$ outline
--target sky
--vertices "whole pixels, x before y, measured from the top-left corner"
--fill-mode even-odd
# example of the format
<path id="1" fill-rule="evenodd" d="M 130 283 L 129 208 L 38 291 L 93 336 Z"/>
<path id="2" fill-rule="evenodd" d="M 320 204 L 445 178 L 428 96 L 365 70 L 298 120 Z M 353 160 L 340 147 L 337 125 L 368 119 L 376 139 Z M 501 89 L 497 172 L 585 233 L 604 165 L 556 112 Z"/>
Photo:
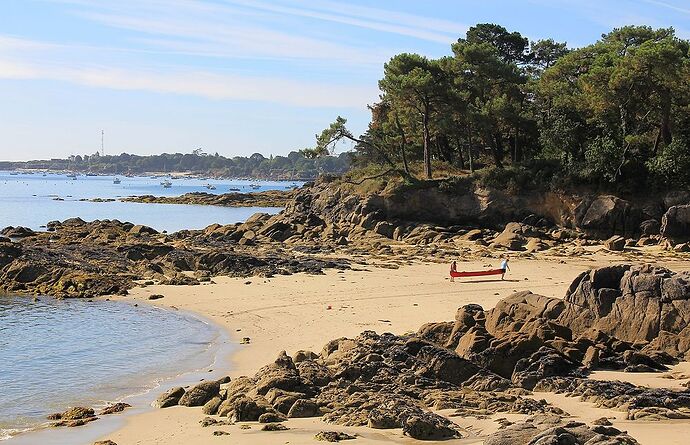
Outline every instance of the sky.
<path id="1" fill-rule="evenodd" d="M 475 23 L 496 22 L 533 40 L 550 37 L 574 47 L 590 44 L 612 28 L 629 24 L 646 24 L 656 27 L 674 26 L 679 36 L 690 40 L 690 1 L 684 0 L 305 0 L 0 0 L 0 160 L 17 160 L 54 158 L 100 151 L 102 129 L 105 133 L 105 154 L 181 152 L 188 153 L 195 149 L 230 156 L 253 154 L 280 155 L 314 145 L 314 136 L 341 114 L 355 133 L 363 132 L 370 117 L 366 106 L 377 101 L 377 84 L 386 61 L 399 52 L 416 52 L 433 58 L 450 54 L 450 45 Z"/>

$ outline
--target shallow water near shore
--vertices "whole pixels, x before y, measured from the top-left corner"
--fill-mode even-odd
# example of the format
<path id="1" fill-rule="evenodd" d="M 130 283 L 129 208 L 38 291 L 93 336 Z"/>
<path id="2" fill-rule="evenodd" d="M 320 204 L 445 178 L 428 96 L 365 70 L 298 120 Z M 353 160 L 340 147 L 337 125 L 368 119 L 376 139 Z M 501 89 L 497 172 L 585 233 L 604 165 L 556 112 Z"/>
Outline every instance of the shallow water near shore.
<path id="1" fill-rule="evenodd" d="M 124 399 L 140 410 L 142 401 L 148 403 L 147 397 L 140 396 L 157 387 L 165 387 L 169 379 L 194 371 L 206 372 L 214 361 L 221 342 L 227 342 L 224 334 L 211 324 L 188 313 L 144 305 L 139 306 L 119 301 L 97 301 L 91 302 L 76 300 L 60 301 L 44 297 L 37 301 L 24 297 L 0 296 L 0 389 L 0 439 L 8 439 L 22 432 L 46 425 L 46 415 L 77 405 L 97 408 Z M 97 420 L 93 425 L 106 426 L 106 420 Z M 7 443 L 21 442 L 22 434 Z M 117 415 L 102 417 L 117 420 Z"/>
<path id="2" fill-rule="evenodd" d="M 227 224 L 242 222 L 254 213 L 261 212 L 276 214 L 282 209 L 271 207 L 221 207 L 188 205 L 135 203 L 116 201 L 120 197 L 148 195 L 165 196 L 177 196 L 191 192 L 200 192 L 220 194 L 236 191 L 244 193 L 271 190 L 286 190 L 301 183 L 275 181 L 217 180 L 206 180 L 189 178 L 172 180 L 170 188 L 164 188 L 160 183 L 166 178 L 138 177 L 116 177 L 122 182 L 114 184 L 115 176 L 78 176 L 75 180 L 64 175 L 51 173 L 17 174 L 0 171 L 0 228 L 8 226 L 25 226 L 37 231 L 50 221 L 79 217 L 87 221 L 98 219 L 116 219 L 149 226 L 161 231 L 175 232 L 184 229 L 200 229 L 214 223 Z M 83 201 L 98 198 L 115 201 L 109 202 L 95 202 Z M 206 188 L 208 184 L 215 186 L 214 191 Z"/>

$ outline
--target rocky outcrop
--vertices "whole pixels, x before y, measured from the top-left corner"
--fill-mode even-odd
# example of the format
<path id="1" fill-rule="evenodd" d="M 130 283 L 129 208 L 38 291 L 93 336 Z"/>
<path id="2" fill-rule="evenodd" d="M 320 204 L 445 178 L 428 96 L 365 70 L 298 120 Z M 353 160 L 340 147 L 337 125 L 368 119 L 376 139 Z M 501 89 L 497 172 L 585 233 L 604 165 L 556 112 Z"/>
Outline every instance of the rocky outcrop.
<path id="1" fill-rule="evenodd" d="M 178 405 L 180 398 L 185 394 L 185 389 L 181 387 L 174 387 L 159 396 L 152 404 L 153 407 L 158 408 L 165 408 Z"/>
<path id="2" fill-rule="evenodd" d="M 659 268 L 622 265 L 588 271 L 575 279 L 563 300 L 520 291 L 502 300 L 491 311 L 474 304 L 459 308 L 452 322 L 425 323 L 416 334 L 399 336 L 365 331 L 354 339 L 340 338 L 328 342 L 319 354 L 300 350 L 292 358 L 282 351 L 274 362 L 262 367 L 254 376 L 201 384 L 189 390 L 195 394 L 200 386 L 213 389 L 204 393 L 204 413 L 227 417 L 229 421 L 280 422 L 290 418 L 319 417 L 334 424 L 382 429 L 401 428 L 404 434 L 420 440 L 438 440 L 472 435 L 452 421 L 452 417 L 467 416 L 482 418 L 500 413 L 521 413 L 533 416 L 514 425 L 505 419 L 500 430 L 486 439 L 486 443 L 636 444 L 636 440 L 603 421 L 590 426 L 567 420 L 568 414 L 540 399 L 525 396 L 532 391 L 551 391 L 581 397 L 597 405 L 623 411 L 629 420 L 690 419 L 690 390 L 651 389 L 620 382 L 599 381 L 586 378 L 590 370 L 605 367 L 633 372 L 662 370 L 686 353 L 690 334 L 687 330 L 685 303 L 690 299 L 690 276 Z M 441 410 L 453 410 L 447 418 L 436 413 Z M 659 347 L 674 344 L 673 350 Z"/>
<path id="3" fill-rule="evenodd" d="M 679 391 L 657 388 L 639 387 L 627 382 L 613 381 L 604 381 L 576 378 L 552 377 L 540 381 L 535 389 L 539 391 L 555 392 L 574 397 L 581 397 L 583 401 L 592 403 L 598 407 L 608 408 L 626 412 L 629 420 L 647 419 L 652 420 L 690 418 L 690 390 Z"/>
<path id="4" fill-rule="evenodd" d="M 296 193 L 294 190 L 271 190 L 267 191 L 248 193 L 241 193 L 237 192 L 222 194 L 214 194 L 202 192 L 191 192 L 180 196 L 170 197 L 165 197 L 149 195 L 135 196 L 120 199 L 121 201 L 128 202 L 148 203 L 206 205 L 229 207 L 284 207 L 288 201 L 292 199 Z"/>
<path id="5" fill-rule="evenodd" d="M 666 212 L 663 217 L 661 225 L 661 235 L 676 242 L 690 241 L 690 204 L 688 205 L 671 206 Z"/>
<path id="6" fill-rule="evenodd" d="M 459 309 L 454 323 L 426 324 L 417 335 L 440 346 L 453 349 L 459 356 L 512 381 L 516 385 L 529 389 L 545 378 L 556 376 L 582 377 L 590 370 L 598 367 L 636 372 L 665 370 L 667 365 L 690 355 L 690 332 L 687 321 L 690 308 L 690 274 L 672 272 L 662 268 L 622 265 L 602 268 L 583 273 L 575 279 L 563 300 L 536 295 L 529 292 L 520 292 L 500 301 L 495 308 L 487 311 L 476 305 L 469 305 Z"/>
<path id="7" fill-rule="evenodd" d="M 198 284 L 218 275 L 239 276 L 288 274 L 296 272 L 320 274 L 323 268 L 335 267 L 346 268 L 347 262 L 339 260 L 322 260 L 307 254 L 296 257 L 295 252 L 288 254 L 251 248 L 243 242 L 257 225 L 269 219 L 270 215 L 258 214 L 242 224 L 212 227 L 198 231 L 183 231 L 171 235 L 161 234 L 149 227 L 112 220 L 87 222 L 77 219 L 48 223 L 49 232 L 38 233 L 15 242 L 0 241 L 0 291 L 46 295 L 64 298 L 125 294 L 139 280 L 172 285 Z"/>
<path id="8" fill-rule="evenodd" d="M 575 335 L 604 335 L 626 342 L 644 346 L 645 351 L 662 351 L 674 357 L 684 357 L 690 350 L 690 329 L 687 322 L 690 318 L 690 273 L 674 273 L 661 267 L 645 266 L 615 266 L 583 273 L 573 282 L 565 297 L 566 308 L 557 321 L 568 326 Z"/>
<path id="9" fill-rule="evenodd" d="M 491 435 L 484 441 L 484 445 L 544 444 L 597 445 L 638 445 L 637 441 L 626 433 L 610 426 L 596 425 L 590 427 L 581 422 L 563 420 L 560 416 L 547 415 L 535 415 L 522 422 L 508 425 Z"/>
<path id="10" fill-rule="evenodd" d="M 50 426 L 57 427 L 74 427 L 81 426 L 98 419 L 95 414 L 94 410 L 92 408 L 84 407 L 73 407 L 61 413 L 50 414 L 47 418 L 49 420 L 54 421 Z"/>
<path id="11" fill-rule="evenodd" d="M 450 350 L 436 346 L 416 336 L 381 335 L 368 331 L 353 339 L 337 339 L 326 344 L 320 354 L 301 354 L 299 364 L 282 351 L 276 361 L 262 368 L 252 377 L 242 377 L 220 385 L 219 396 L 222 400 L 216 414 L 234 421 L 278 421 L 290 418 L 322 416 L 328 422 L 349 426 L 366 426 L 377 429 L 402 428 L 403 433 L 413 438 L 424 440 L 432 440 L 467 436 L 467 432 L 446 418 L 433 413 L 439 409 L 454 409 L 460 412 L 486 415 L 497 412 L 539 413 L 553 411 L 546 403 L 524 398 L 517 393 L 509 381 L 460 357 Z"/>
<path id="12" fill-rule="evenodd" d="M 643 217 L 641 209 L 634 207 L 629 201 L 610 195 L 585 197 L 575 209 L 575 216 L 576 226 L 584 230 L 601 238 L 607 238 L 617 234 L 630 237 L 637 234 Z"/>

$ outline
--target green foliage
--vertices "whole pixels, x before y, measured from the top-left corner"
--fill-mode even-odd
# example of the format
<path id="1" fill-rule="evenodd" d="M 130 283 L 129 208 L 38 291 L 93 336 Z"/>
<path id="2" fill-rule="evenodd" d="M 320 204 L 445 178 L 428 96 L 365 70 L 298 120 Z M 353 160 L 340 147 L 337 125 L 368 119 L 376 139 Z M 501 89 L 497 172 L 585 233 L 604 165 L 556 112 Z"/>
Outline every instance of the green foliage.
<path id="1" fill-rule="evenodd" d="M 601 178 L 609 182 L 615 182 L 618 176 L 621 164 L 622 150 L 620 146 L 613 138 L 606 136 L 599 136 L 592 141 L 587 147 L 585 151 L 585 159 L 588 176 L 593 179 Z"/>
<path id="2" fill-rule="evenodd" d="M 652 175 L 656 185 L 662 188 L 677 187 L 686 187 L 690 186 L 690 144 L 685 140 L 677 139 L 671 144 L 667 146 L 656 156 L 648 161 L 648 167 Z"/>
<path id="3" fill-rule="evenodd" d="M 451 166 L 464 175 L 479 168 L 487 168 L 478 174 L 479 180 L 508 190 L 522 190 L 539 185 L 556 188 L 569 184 L 593 184 L 603 187 L 632 190 L 649 186 L 670 187 L 687 184 L 687 142 L 690 138 L 690 42 L 676 37 L 673 29 L 631 26 L 615 29 L 591 45 L 572 50 L 564 43 L 548 39 L 530 43 L 520 34 L 495 24 L 477 24 L 451 46 L 451 55 L 437 59 L 406 53 L 395 56 L 386 64 L 379 86 L 382 92 L 379 102 L 371 106 L 372 118 L 367 130 L 359 139 L 344 130 L 344 120 L 340 117 L 317 141 L 316 152 L 326 146 L 325 141 L 345 137 L 356 142 L 354 161 L 360 167 L 368 163 L 385 164 L 431 180 L 435 165 Z M 421 162 L 425 166 L 421 175 L 412 168 Z M 435 179 L 445 175 L 437 170 Z"/>

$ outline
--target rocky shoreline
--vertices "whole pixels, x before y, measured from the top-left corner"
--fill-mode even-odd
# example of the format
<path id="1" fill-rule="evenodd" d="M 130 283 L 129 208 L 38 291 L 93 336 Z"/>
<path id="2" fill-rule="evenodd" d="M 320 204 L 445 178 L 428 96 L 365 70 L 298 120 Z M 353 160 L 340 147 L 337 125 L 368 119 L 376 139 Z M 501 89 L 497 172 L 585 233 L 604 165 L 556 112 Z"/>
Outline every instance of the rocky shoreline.
<path id="1" fill-rule="evenodd" d="M 202 230 L 184 230 L 173 234 L 159 233 L 151 228 L 113 220 L 86 222 L 77 218 L 48 224 L 46 233 L 19 227 L 7 227 L 0 233 L 0 264 L 0 290 L 66 297 L 86 297 L 125 293 L 139 282 L 178 284 L 196 284 L 217 275 L 240 276 L 281 274 L 299 272 L 319 273 L 324 267 L 346 267 L 347 260 L 323 260 L 324 256 L 338 255 L 364 262 L 378 259 L 395 263 L 416 260 L 449 261 L 458 257 L 493 257 L 509 251 L 521 255 L 545 254 L 559 256 L 588 255 L 592 246 L 634 255 L 649 247 L 656 247 L 663 255 L 683 255 L 690 251 L 690 195 L 676 194 L 662 200 L 669 205 L 642 203 L 647 213 L 627 201 L 611 196 L 587 196 L 566 201 L 547 196 L 526 198 L 475 187 L 448 190 L 440 186 L 413 191 L 397 189 L 389 193 L 363 195 L 325 179 L 296 191 L 274 191 L 251 194 L 214 195 L 195 193 L 172 198 L 138 197 L 136 202 L 204 203 L 208 205 L 286 205 L 279 215 L 256 214 L 242 224 L 212 225 Z"/>
<path id="2" fill-rule="evenodd" d="M 472 433 L 452 422 L 457 417 L 485 418 L 497 414 L 519 413 L 529 415 L 523 422 L 502 421 L 499 430 L 485 439 L 485 444 L 569 443 L 574 444 L 637 444 L 634 438 L 602 419 L 590 425 L 570 420 L 567 412 L 538 398 L 538 392 L 565 393 L 625 413 L 628 420 L 649 421 L 690 418 L 690 390 L 678 391 L 640 387 L 629 383 L 592 380 L 586 376 L 595 369 L 614 369 L 629 372 L 660 371 L 679 360 L 688 359 L 690 335 L 683 316 L 690 308 L 690 273 L 675 273 L 659 267 L 634 267 L 622 265 L 592 270 L 576 278 L 563 299 L 540 296 L 527 291 L 505 298 L 494 308 L 486 311 L 474 304 L 459 308 L 453 322 L 424 324 L 416 333 L 404 335 L 380 334 L 367 330 L 354 339 L 340 338 L 328 342 L 319 353 L 300 350 L 290 357 L 283 351 L 274 362 L 261 368 L 254 376 L 203 382 L 191 388 L 175 388 L 158 397 L 155 407 L 199 406 L 208 417 L 203 426 L 217 426 L 245 422 L 275 425 L 294 418 L 318 417 L 337 426 L 363 426 L 374 429 L 401 429 L 404 434 L 415 439 L 430 440 L 473 437 Z"/>
<path id="3" fill-rule="evenodd" d="M 220 194 L 214 194 L 203 192 L 191 192 L 180 196 L 172 197 L 165 197 L 149 195 L 135 196 L 119 199 L 123 202 L 170 204 L 205 205 L 227 207 L 284 207 L 297 193 L 293 190 L 270 190 L 266 191 L 247 193 L 239 193 L 239 192 Z"/>
<path id="4" fill-rule="evenodd" d="M 690 419 L 690 391 L 650 390 L 627 383 L 611 383 L 586 378 L 595 369 L 614 369 L 629 372 L 656 372 L 689 357 L 690 333 L 686 328 L 690 304 L 690 276 L 661 268 L 620 265 L 590 271 L 576 278 L 563 300 L 519 291 L 488 311 L 475 304 L 459 308 L 454 322 L 428 323 L 413 334 L 397 335 L 365 331 L 356 338 L 331 340 L 320 353 L 302 351 L 290 356 L 285 353 L 250 377 L 226 378 L 163 394 L 157 406 L 202 406 L 205 414 L 223 417 L 206 421 L 210 424 L 257 421 L 278 429 L 285 419 L 317 416 L 332 424 L 380 429 L 399 428 L 408 436 L 422 440 L 470 437 L 470 433 L 453 422 L 452 417 L 485 417 L 503 413 L 518 413 L 531 416 L 520 422 L 503 421 L 500 431 L 486 439 L 486 444 L 536 443 L 636 444 L 635 439 L 602 421 L 599 425 L 572 422 L 562 409 L 534 397 L 540 391 L 567 393 L 626 413 L 628 420 Z M 356 264 L 394 265 L 412 261 L 444 262 L 457 258 L 493 258 L 509 253 L 526 258 L 539 254 L 559 258 L 590 255 L 593 248 L 645 256 L 651 247 L 657 257 L 685 258 L 687 249 L 690 202 L 658 207 L 655 214 L 638 212 L 631 203 L 609 196 L 589 197 L 565 204 L 561 201 L 542 207 L 480 189 L 468 190 L 449 205 L 441 189 L 362 195 L 325 180 L 295 191 L 279 215 L 257 214 L 241 224 L 213 225 L 201 230 L 160 233 L 151 228 L 118 221 L 83 221 L 77 218 L 48 224 L 46 233 L 9 226 L 0 235 L 0 289 L 5 292 L 48 295 L 60 298 L 83 298 L 126 293 L 134 287 L 156 284 L 197 285 L 220 276 L 238 277 L 283 275 L 301 272 L 319 274 L 325 269 L 347 269 Z M 97 417 L 90 412 L 88 417 L 56 416 L 58 425 L 77 426 Z M 170 200 L 201 200 L 209 204 L 227 195 L 192 194 Z M 430 220 L 426 213 L 445 206 L 448 213 Z M 559 208 L 558 224 L 548 209 Z M 142 197 L 140 202 L 152 202 L 164 198 Z M 437 414 L 441 410 L 454 410 L 451 415 Z"/>
<path id="5" fill-rule="evenodd" d="M 348 261 L 341 259 L 323 259 L 309 253 L 299 257 L 276 250 L 269 251 L 254 247 L 251 228 L 269 216 L 264 214 L 258 214 L 241 224 L 226 226 L 213 226 L 201 231 L 184 231 L 170 235 L 159 233 L 152 228 L 113 220 L 86 222 L 78 218 L 48 224 L 48 232 L 35 232 L 25 228 L 6 228 L 0 234 L 17 239 L 0 238 L 0 290 L 9 293 L 52 296 L 60 298 L 89 298 L 105 295 L 125 295 L 129 289 L 139 285 L 154 284 L 194 285 L 210 281 L 213 276 L 269 276 L 299 272 L 322 273 L 323 268 L 348 268 Z"/>

